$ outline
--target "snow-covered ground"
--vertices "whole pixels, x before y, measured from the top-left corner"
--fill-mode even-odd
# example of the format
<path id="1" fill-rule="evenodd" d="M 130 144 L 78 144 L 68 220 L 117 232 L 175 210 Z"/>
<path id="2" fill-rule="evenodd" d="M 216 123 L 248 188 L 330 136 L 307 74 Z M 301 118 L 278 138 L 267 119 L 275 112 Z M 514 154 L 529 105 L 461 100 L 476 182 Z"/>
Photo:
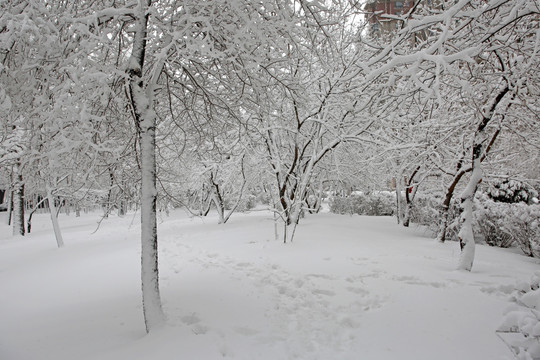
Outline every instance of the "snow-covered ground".
<path id="1" fill-rule="evenodd" d="M 181 210 L 159 220 L 161 289 L 168 325 L 145 335 L 141 307 L 139 257 L 139 215 L 105 219 L 94 234 L 99 215 L 60 216 L 66 248 L 57 249 L 48 215 L 35 216 L 32 235 L 13 238 L 0 213 L 0 360 L 65 360 L 82 359 L 109 360 L 160 359 L 205 360 L 220 359 L 279 360 L 283 359 L 366 360 L 485 360 L 512 359 L 512 353 L 494 332 L 502 320 L 510 292 L 517 281 L 528 281 L 534 272 L 540 270 L 540 263 L 515 251 L 478 246 L 473 273 L 455 271 L 460 250 L 456 243 L 437 244 L 418 228 L 404 229 L 389 217 L 340 216 L 326 213 L 307 217 L 298 228 L 294 242 L 285 245 L 275 240 L 272 217 L 267 211 L 233 215 L 229 223 L 217 226 L 217 218 L 189 218 Z"/>

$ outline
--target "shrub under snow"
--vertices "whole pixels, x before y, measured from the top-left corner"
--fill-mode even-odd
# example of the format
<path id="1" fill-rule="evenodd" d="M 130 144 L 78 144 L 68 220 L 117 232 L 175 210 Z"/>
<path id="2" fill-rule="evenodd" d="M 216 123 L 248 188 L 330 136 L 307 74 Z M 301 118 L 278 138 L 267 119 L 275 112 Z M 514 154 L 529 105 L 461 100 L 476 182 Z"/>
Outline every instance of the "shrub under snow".
<path id="1" fill-rule="evenodd" d="M 485 241 L 488 245 L 505 248 L 518 245 L 527 256 L 540 258 L 540 205 L 521 202 L 514 203 L 494 201 L 492 194 L 477 193 L 474 205 L 474 214 L 473 229 L 476 241 Z M 356 193 L 347 197 L 333 197 L 330 202 L 330 211 L 339 214 L 354 214 L 378 216 L 395 214 L 396 206 L 395 193 L 385 192 L 375 192 L 367 194 Z M 442 200 L 434 196 L 428 196 L 416 195 L 411 212 L 411 222 L 427 227 L 435 233 L 438 229 L 440 214 L 439 207 Z M 450 240 L 457 240 L 459 208 L 455 199 L 451 204 L 448 215 L 449 219 L 446 238 Z M 520 189 L 517 193 L 522 194 Z"/>
<path id="2" fill-rule="evenodd" d="M 540 272 L 536 272 L 533 276 L 530 283 L 522 283 L 518 284 L 510 300 L 515 303 L 507 309 L 504 319 L 497 331 L 501 338 L 512 350 L 518 360 L 535 360 L 540 359 Z"/>
<path id="3" fill-rule="evenodd" d="M 483 235 L 484 239 L 489 245 L 503 247 L 508 247 L 515 243 L 518 245 L 527 256 L 540 257 L 540 205 L 528 205 L 522 202 L 516 203 L 506 203 L 494 201 L 485 196 L 481 195 L 477 197 L 475 214 L 477 230 Z"/>
<path id="4" fill-rule="evenodd" d="M 487 193 L 490 198 L 498 202 L 509 203 L 517 203 L 521 202 L 526 203 L 532 203 L 538 197 L 538 193 L 535 189 L 523 182 L 510 179 L 506 179 L 502 181 L 496 182 L 489 187 Z"/>
<path id="5" fill-rule="evenodd" d="M 367 194 L 361 193 L 356 193 L 346 197 L 334 196 L 330 202 L 330 211 L 339 214 L 354 214 L 376 216 L 392 216 L 395 212 L 395 194 L 388 192 L 375 192 Z"/>
<path id="6" fill-rule="evenodd" d="M 439 218 L 440 214 L 438 208 L 441 203 L 441 199 L 435 196 L 420 194 L 416 194 L 411 211 L 410 218 L 411 222 L 428 227 L 429 229 L 435 233 L 438 229 Z M 404 205 L 405 200 L 401 201 Z"/>

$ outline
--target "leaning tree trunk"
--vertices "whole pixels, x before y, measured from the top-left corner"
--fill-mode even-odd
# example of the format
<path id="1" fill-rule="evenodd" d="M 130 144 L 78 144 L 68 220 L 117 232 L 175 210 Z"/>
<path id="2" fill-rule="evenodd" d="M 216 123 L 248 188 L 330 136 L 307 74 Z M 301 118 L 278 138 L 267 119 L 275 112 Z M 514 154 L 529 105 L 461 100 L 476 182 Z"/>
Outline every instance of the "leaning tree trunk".
<path id="1" fill-rule="evenodd" d="M 31 232 L 32 223 L 32 219 L 33 215 L 45 201 L 48 198 L 44 197 L 46 198 L 42 198 L 39 202 L 37 202 L 31 210 L 27 221 L 27 233 L 30 234 Z"/>
<path id="2" fill-rule="evenodd" d="M 20 164 L 16 164 L 14 167 L 15 177 L 14 175 L 13 194 L 13 235 L 18 235 L 25 236 L 24 215 L 24 187 L 23 178 L 20 169 Z"/>
<path id="3" fill-rule="evenodd" d="M 226 222 L 225 217 L 225 207 L 222 195 L 220 189 L 219 184 L 214 181 L 214 177 L 211 171 L 209 180 L 210 188 L 210 198 L 211 202 L 213 201 L 216 207 L 218 214 L 219 219 L 218 220 L 218 224 L 222 224 Z"/>
<path id="4" fill-rule="evenodd" d="M 54 197 L 52 194 L 52 190 L 50 186 L 47 186 L 46 189 L 47 193 L 47 197 L 50 213 L 51 221 L 53 225 L 53 228 L 58 247 L 60 248 L 64 246 L 64 243 L 58 221 L 57 213 L 57 209 L 55 204 Z"/>
<path id="5" fill-rule="evenodd" d="M 138 128 L 141 156 L 141 274 L 143 305 L 143 313 L 147 333 L 164 323 L 165 319 L 162 308 L 159 287 L 158 256 L 157 225 L 156 202 L 157 198 L 155 142 L 156 132 L 156 115 L 153 108 L 153 98 L 154 86 L 162 67 L 154 69 L 154 76 L 148 85 L 143 81 L 143 70 L 146 47 L 146 40 L 150 5 L 152 0 L 139 0 L 139 7 L 138 20 L 136 25 L 130 62 L 127 70 L 129 77 L 129 94 L 134 117 Z"/>
<path id="6" fill-rule="evenodd" d="M 502 100 L 509 90 L 507 85 L 496 97 L 489 110 L 483 117 L 479 124 L 474 136 L 472 152 L 472 160 L 471 164 L 472 174 L 466 187 L 461 196 L 460 208 L 461 212 L 459 223 L 460 227 L 458 234 L 458 238 L 461 250 L 461 254 L 458 269 L 462 270 L 471 271 L 473 264 L 475 252 L 475 245 L 473 229 L 473 203 L 475 194 L 479 184 L 482 180 L 483 172 L 482 173 L 481 163 L 487 152 L 493 143 L 491 141 L 484 149 L 484 144 L 486 140 L 485 133 L 485 129 L 494 116 L 496 107 Z"/>
<path id="7" fill-rule="evenodd" d="M 470 166 L 463 168 L 463 158 L 465 155 L 464 153 L 463 156 L 458 162 L 457 170 L 452 181 L 448 187 L 441 208 L 440 215 L 440 219 L 439 230 L 437 236 L 437 240 L 442 243 L 445 242 L 447 233 L 449 212 L 452 198 L 456 187 L 459 182 L 463 176 L 467 173 L 472 171 L 474 167 Z M 480 163 L 484 161 L 492 147 L 495 141 L 500 133 L 500 129 L 497 129 L 492 136 L 481 157 L 480 158 Z"/>
<path id="8" fill-rule="evenodd" d="M 412 213 L 413 201 L 417 191 L 418 187 L 414 185 L 414 179 L 419 170 L 420 170 L 421 166 L 417 166 L 417 167 L 413 172 L 410 177 L 408 181 L 404 178 L 405 190 L 405 200 L 406 204 L 405 209 L 405 213 L 403 219 L 403 227 L 409 227 L 411 214 Z"/>
<path id="9" fill-rule="evenodd" d="M 440 215 L 440 219 L 439 230 L 437 236 L 438 242 L 444 243 L 446 240 L 447 231 L 448 227 L 448 223 L 449 211 L 451 202 L 454 192 L 455 188 L 459 181 L 466 172 L 467 171 L 459 171 L 454 177 L 453 181 L 447 189 L 441 208 Z"/>

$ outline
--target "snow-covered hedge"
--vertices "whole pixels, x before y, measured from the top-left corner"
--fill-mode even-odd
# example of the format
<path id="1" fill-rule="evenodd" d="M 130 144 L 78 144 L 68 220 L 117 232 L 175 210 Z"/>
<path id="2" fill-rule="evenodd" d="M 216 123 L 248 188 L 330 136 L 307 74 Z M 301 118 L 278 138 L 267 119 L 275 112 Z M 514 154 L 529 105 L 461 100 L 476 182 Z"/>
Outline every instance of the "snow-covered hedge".
<path id="1" fill-rule="evenodd" d="M 360 193 L 356 193 L 346 197 L 335 196 L 330 199 L 330 211 L 339 214 L 354 214 L 374 216 L 392 216 L 395 211 L 395 196 L 389 192 L 373 192 L 368 194 Z"/>
<path id="2" fill-rule="evenodd" d="M 489 185 L 487 192 L 488 196 L 495 201 L 506 203 L 517 203 L 521 202 L 530 204 L 538 202 L 538 192 L 531 186 L 521 181 L 510 179 L 503 179 L 505 180 L 495 182 Z"/>
<path id="3" fill-rule="evenodd" d="M 512 229 L 515 223 L 512 215 L 508 213 L 511 204 L 506 204 L 498 203 L 490 199 L 486 196 L 481 195 L 476 197 L 475 206 L 475 220 L 476 228 L 483 236 L 485 242 L 490 245 L 505 248 L 510 247 L 515 244 L 515 238 Z"/>
<path id="4" fill-rule="evenodd" d="M 441 199 L 433 196 L 428 196 L 421 194 L 416 194 L 412 207 L 410 215 L 410 221 L 413 223 L 425 226 L 435 233 L 438 229 L 439 219 L 439 207 L 441 203 Z M 405 199 L 403 199 L 401 204 L 405 204 Z"/>
<path id="5" fill-rule="evenodd" d="M 510 348 L 515 353 L 517 360 L 535 360 L 540 359 L 540 272 L 536 272 L 529 283 L 524 282 L 517 285 L 510 299 L 514 304 L 507 309 L 502 323 L 497 330 L 497 332 L 501 338 Z"/>
<path id="6" fill-rule="evenodd" d="M 236 211 L 241 212 L 249 211 L 255 207 L 257 202 L 257 196 L 252 194 L 244 194 L 244 195 L 238 204 Z M 226 210 L 230 210 L 236 203 L 237 199 L 233 198 L 228 198 L 228 197 L 224 199 L 224 207 Z"/>
<path id="7" fill-rule="evenodd" d="M 540 205 L 534 203 L 529 205 L 524 202 L 513 203 L 494 201 L 492 197 L 483 193 L 477 193 L 474 205 L 474 220 L 473 224 L 476 241 L 484 241 L 491 246 L 504 247 L 519 246 L 527 256 L 540 257 Z M 423 196 L 416 196 L 411 213 L 411 222 L 426 226 L 436 233 L 440 219 L 439 207 L 441 202 L 439 198 Z M 457 202 L 453 201 L 449 210 L 447 236 L 447 240 L 457 240 L 459 210 Z"/>
<path id="8" fill-rule="evenodd" d="M 475 216 L 476 230 L 482 234 L 486 243 L 493 246 L 508 247 L 514 244 L 518 245 L 527 256 L 540 257 L 540 205 L 528 205 L 524 202 L 514 203 L 507 203 L 494 201 L 481 193 L 477 198 L 475 204 Z"/>

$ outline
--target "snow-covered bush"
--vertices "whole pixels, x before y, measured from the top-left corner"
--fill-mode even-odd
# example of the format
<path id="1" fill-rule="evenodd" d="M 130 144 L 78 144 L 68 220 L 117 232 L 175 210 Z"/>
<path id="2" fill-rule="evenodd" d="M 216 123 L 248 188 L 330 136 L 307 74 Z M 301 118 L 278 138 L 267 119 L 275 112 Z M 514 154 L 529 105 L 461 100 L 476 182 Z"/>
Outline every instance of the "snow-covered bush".
<path id="1" fill-rule="evenodd" d="M 488 245 L 506 248 L 516 245 L 520 247 L 527 256 L 540 257 L 540 205 L 536 204 L 529 205 L 524 202 L 513 203 L 494 201 L 491 195 L 478 192 L 475 199 L 473 229 L 476 241 L 485 241 Z M 425 226 L 434 232 L 438 231 L 440 199 L 418 194 L 415 199 L 411 212 L 411 222 Z M 448 225 L 446 239 L 456 241 L 459 229 L 459 202 L 454 200 L 451 204 L 448 213 Z"/>
<path id="2" fill-rule="evenodd" d="M 540 257 L 540 205 L 528 205 L 522 202 L 516 203 L 508 203 L 493 201 L 487 196 L 481 194 L 476 198 L 475 207 L 476 229 L 483 235 L 484 239 L 489 245 L 503 247 L 508 247 L 517 244 L 527 256 Z"/>
<path id="3" fill-rule="evenodd" d="M 330 201 L 330 211 L 339 214 L 354 214 L 374 216 L 390 216 L 394 214 L 395 208 L 395 198 L 390 192 L 374 192 L 367 194 L 361 193 L 353 194 L 347 197 L 334 196 Z"/>
<path id="4" fill-rule="evenodd" d="M 512 214 L 512 218 L 516 220 L 513 224 L 513 230 L 516 241 L 524 253 L 529 256 L 540 258 L 540 229 L 539 225 L 540 221 L 540 205 L 511 204 Z"/>
<path id="5" fill-rule="evenodd" d="M 240 212 L 244 212 L 253 209 L 256 205 L 257 199 L 256 195 L 251 194 L 247 193 L 242 196 L 239 202 L 237 208 L 236 206 L 236 211 Z M 235 206 L 238 199 L 231 196 L 228 196 L 223 198 L 224 209 L 231 210 Z"/>
<path id="6" fill-rule="evenodd" d="M 492 199 L 497 202 L 510 203 L 532 203 L 534 198 L 538 198 L 538 192 L 530 186 L 520 181 L 509 179 L 505 179 L 505 180 L 497 182 L 489 186 L 487 194 Z"/>
<path id="7" fill-rule="evenodd" d="M 329 204 L 331 212 L 342 215 L 347 214 L 352 214 L 356 213 L 354 203 L 359 200 L 354 198 L 356 197 L 352 195 L 347 197 L 339 196 L 335 196 L 330 198 Z"/>
<path id="8" fill-rule="evenodd" d="M 242 200 L 239 205 L 239 211 L 247 211 L 253 209 L 257 204 L 257 196 L 253 194 L 247 194 Z"/>
<path id="9" fill-rule="evenodd" d="M 497 332 L 501 338 L 510 348 L 514 353 L 518 360 L 535 360 L 540 359 L 540 272 L 536 272 L 529 283 L 524 282 L 517 285 L 510 299 L 514 304 L 508 308 L 505 312 L 504 320 L 497 330 Z"/>
<path id="10" fill-rule="evenodd" d="M 433 196 L 426 195 L 420 194 L 416 194 L 412 207 L 410 215 L 411 216 L 410 221 L 413 223 L 421 225 L 428 227 L 431 231 L 436 232 L 438 227 L 439 219 L 439 212 L 438 207 L 441 201 L 440 199 Z"/>
<path id="11" fill-rule="evenodd" d="M 508 212 L 509 210 L 509 204 L 498 203 L 491 200 L 486 196 L 481 194 L 475 200 L 475 227 L 483 236 L 484 240 L 488 245 L 506 248 L 511 247 L 515 242 L 515 237 L 512 233 L 512 227 L 508 221 L 511 216 Z"/>

